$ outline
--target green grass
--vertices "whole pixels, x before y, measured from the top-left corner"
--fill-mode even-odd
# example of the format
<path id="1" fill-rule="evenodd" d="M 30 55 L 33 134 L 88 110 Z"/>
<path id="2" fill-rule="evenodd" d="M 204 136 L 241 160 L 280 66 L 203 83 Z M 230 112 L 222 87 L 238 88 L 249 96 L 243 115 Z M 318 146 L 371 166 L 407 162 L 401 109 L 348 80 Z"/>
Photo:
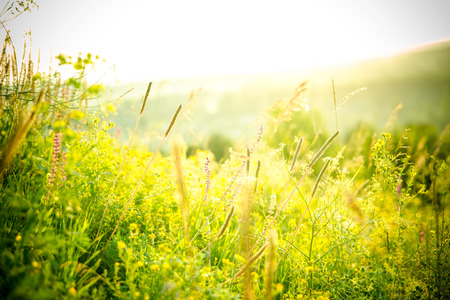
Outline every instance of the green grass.
<path id="1" fill-rule="evenodd" d="M 117 137 L 107 112 L 115 109 L 109 103 L 97 100 L 107 97 L 97 84 L 94 89 L 83 80 L 84 66 L 92 63 L 91 57 L 77 59 L 77 75 L 65 82 L 56 74 L 34 74 L 30 68 L 20 77 L 1 69 L 1 140 L 2 178 L 0 194 L 0 298 L 67 299 L 85 298 L 146 299 L 363 299 L 371 298 L 392 299 L 447 299 L 450 291 L 448 192 L 450 127 L 429 133 L 419 126 L 407 131 L 393 125 L 391 133 L 382 133 L 367 126 L 331 135 L 323 128 L 317 116 L 303 107 L 306 90 L 300 87 L 294 97 L 275 103 L 266 112 L 269 117 L 263 126 L 246 129 L 252 132 L 249 138 L 234 145 L 228 156 L 218 160 L 209 149 L 190 150 L 181 137 L 189 121 L 180 114 L 170 119 L 178 104 L 174 105 L 161 126 L 154 128 L 162 145 L 166 137 L 168 150 L 161 154 L 156 146 L 151 150 L 132 143 L 127 147 Z M 15 63 L 9 47 L 6 43 L 1 65 Z M 341 129 L 342 111 L 336 108 L 332 125 Z M 89 107 L 94 98 L 103 105 L 94 112 Z M 144 108 L 150 111 L 159 104 L 148 100 Z M 139 121 L 141 115 L 138 110 L 132 120 Z M 342 109 L 353 105 L 352 98 Z"/>

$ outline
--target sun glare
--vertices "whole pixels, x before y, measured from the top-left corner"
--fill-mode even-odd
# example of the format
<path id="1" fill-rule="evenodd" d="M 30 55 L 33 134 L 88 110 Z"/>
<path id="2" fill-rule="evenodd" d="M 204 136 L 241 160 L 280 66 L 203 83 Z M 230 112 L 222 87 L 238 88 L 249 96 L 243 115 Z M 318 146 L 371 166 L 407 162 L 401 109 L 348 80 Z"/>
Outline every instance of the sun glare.
<path id="1" fill-rule="evenodd" d="M 124 80 L 134 80 L 198 76 L 222 74 L 261 73 L 289 70 L 306 69 L 346 63 L 378 56 L 384 56 L 419 44 L 450 36 L 449 22 L 436 1 L 435 6 L 417 2 L 406 11 L 403 7 L 412 1 L 366 3 L 359 1 L 282 1 L 277 3 L 260 1 L 229 1 L 222 3 L 207 1 L 136 1 L 124 3 L 119 1 L 72 1 L 66 0 L 56 1 L 42 0 L 38 11 L 25 15 L 15 22 L 11 31 L 16 45 L 21 45 L 23 32 L 32 27 L 33 45 L 41 48 L 41 65 L 45 66 L 50 63 L 50 55 L 64 54 L 75 55 L 79 52 L 98 54 L 117 69 L 116 76 Z"/>

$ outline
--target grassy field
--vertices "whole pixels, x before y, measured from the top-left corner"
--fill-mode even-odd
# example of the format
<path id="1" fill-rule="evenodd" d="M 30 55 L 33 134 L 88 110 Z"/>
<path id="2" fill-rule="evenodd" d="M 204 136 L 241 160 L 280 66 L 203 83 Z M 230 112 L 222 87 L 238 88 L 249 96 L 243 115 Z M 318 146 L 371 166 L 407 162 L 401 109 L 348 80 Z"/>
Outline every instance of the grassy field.
<path id="1" fill-rule="evenodd" d="M 131 105 L 125 97 L 117 108 L 114 104 L 115 96 L 108 96 L 100 85 L 90 85 L 84 81 L 86 69 L 95 59 L 88 55 L 72 61 L 60 56 L 59 61 L 75 68 L 76 76 L 64 81 L 58 74 L 35 73 L 31 60 L 17 68 L 13 47 L 5 40 L 0 60 L 0 131 L 0 298 L 9 299 L 392 299 L 446 299 L 450 297 L 449 181 L 450 127 L 444 116 L 449 104 L 448 71 L 441 60 L 448 64 L 448 44 L 438 45 L 434 56 L 425 51 L 345 69 L 353 76 L 335 73 L 333 86 L 330 78 L 301 85 L 302 80 L 268 76 L 237 83 L 227 80 L 213 90 L 188 92 L 179 82 L 178 89 L 162 85 L 137 87 L 133 92 L 140 100 Z M 426 57 L 438 62 L 442 72 L 413 72 L 421 63 L 423 70 L 433 67 Z M 406 114 L 395 110 L 395 106 L 419 90 L 421 96 L 404 103 Z M 213 134 L 208 147 L 195 136 Z M 346 97 L 351 92 L 365 86 L 368 90 Z M 121 105 L 134 106 L 135 110 L 125 111 Z M 271 84 L 283 87 L 277 93 Z M 419 112 L 428 116 L 423 119 L 415 115 Z M 372 122 L 360 123 L 369 118 L 377 118 Z"/>

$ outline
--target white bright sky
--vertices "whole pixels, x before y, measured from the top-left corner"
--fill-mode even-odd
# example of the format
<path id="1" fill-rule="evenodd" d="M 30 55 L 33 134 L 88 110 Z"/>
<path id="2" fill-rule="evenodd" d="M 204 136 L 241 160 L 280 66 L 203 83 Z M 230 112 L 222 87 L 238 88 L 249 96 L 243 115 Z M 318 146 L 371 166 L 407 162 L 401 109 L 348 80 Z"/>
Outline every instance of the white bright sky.
<path id="1" fill-rule="evenodd" d="M 41 48 L 41 71 L 49 63 L 50 53 L 55 56 L 60 53 L 77 56 L 79 52 L 97 54 L 111 65 L 115 64 L 117 71 L 114 76 L 121 81 L 142 80 L 152 80 L 221 74 L 257 73 L 310 68 L 345 63 L 358 60 L 389 55 L 423 44 L 450 38 L 450 0 L 366 0 L 266 1 L 232 0 L 222 1 L 204 0 L 160 1 L 142 0 L 36 0 L 40 8 L 24 14 L 8 25 L 17 48 L 22 45 L 24 32 L 31 27 L 32 33 L 33 49 Z"/>

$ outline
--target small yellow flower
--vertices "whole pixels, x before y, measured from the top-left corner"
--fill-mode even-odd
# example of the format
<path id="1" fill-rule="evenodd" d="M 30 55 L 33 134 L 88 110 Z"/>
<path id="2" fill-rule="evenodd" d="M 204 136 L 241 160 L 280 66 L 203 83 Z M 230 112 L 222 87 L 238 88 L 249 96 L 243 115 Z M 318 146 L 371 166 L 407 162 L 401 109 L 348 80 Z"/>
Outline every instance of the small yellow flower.
<path id="1" fill-rule="evenodd" d="M 153 265 L 149 268 L 153 271 L 159 271 L 159 265 L 155 264 Z"/>
<path id="2" fill-rule="evenodd" d="M 119 261 L 118 263 L 117 261 L 115 264 L 115 267 L 119 267 L 120 265 Z"/>
<path id="3" fill-rule="evenodd" d="M 84 116 L 85 114 L 82 112 L 77 110 L 73 110 L 70 114 L 69 116 L 72 118 L 76 119 L 77 120 L 81 120 Z"/>
<path id="4" fill-rule="evenodd" d="M 77 294 L 77 290 L 73 287 L 70 287 L 68 291 L 68 293 L 74 296 L 78 295 Z"/>
<path id="5" fill-rule="evenodd" d="M 139 226 L 135 223 L 131 223 L 130 226 L 130 230 L 135 231 L 138 227 Z"/>
<path id="6" fill-rule="evenodd" d="M 106 109 L 110 112 L 115 112 L 116 110 L 116 109 L 113 105 L 109 104 L 107 106 L 106 104 Z"/>
<path id="7" fill-rule="evenodd" d="M 278 283 L 277 282 L 275 289 L 276 287 L 276 292 L 279 293 L 281 293 L 282 292 L 284 287 L 283 286 L 282 284 Z"/>
<path id="8" fill-rule="evenodd" d="M 20 235 L 21 234 L 17 235 L 15 239 L 17 241 L 15 242 L 20 242 L 22 240 L 22 236 Z"/>
<path id="9" fill-rule="evenodd" d="M 171 269 L 171 265 L 167 262 L 164 262 L 163 265 L 163 270 L 170 270 Z"/>
<path id="10" fill-rule="evenodd" d="M 230 260 L 226 258 L 225 258 L 223 259 L 222 260 L 223 264 L 226 265 L 230 265 Z"/>
<path id="11" fill-rule="evenodd" d="M 126 244 L 124 242 L 120 241 L 117 243 L 118 248 L 121 250 L 125 248 L 126 246 Z"/>
<path id="12" fill-rule="evenodd" d="M 139 292 L 135 292 L 135 296 L 138 297 L 139 297 L 140 293 Z"/>
<path id="13" fill-rule="evenodd" d="M 145 264 L 141 261 L 138 261 L 137 263 L 138 267 L 143 267 L 144 265 Z"/>
<path id="14" fill-rule="evenodd" d="M 40 264 L 38 262 L 34 261 L 33 260 L 32 265 L 34 268 L 39 268 L 40 266 Z"/>
<path id="15" fill-rule="evenodd" d="M 309 266 L 305 268 L 305 271 L 309 273 L 310 272 L 314 270 L 314 267 L 313 266 Z"/>
<path id="16" fill-rule="evenodd" d="M 258 277 L 259 277 L 257 273 L 256 272 L 252 272 L 251 275 L 253 281 L 257 281 Z"/>
<path id="17" fill-rule="evenodd" d="M 58 121 L 55 121 L 52 125 L 53 128 L 58 129 L 62 128 L 66 125 L 65 121 L 61 120 L 56 120 Z"/>

